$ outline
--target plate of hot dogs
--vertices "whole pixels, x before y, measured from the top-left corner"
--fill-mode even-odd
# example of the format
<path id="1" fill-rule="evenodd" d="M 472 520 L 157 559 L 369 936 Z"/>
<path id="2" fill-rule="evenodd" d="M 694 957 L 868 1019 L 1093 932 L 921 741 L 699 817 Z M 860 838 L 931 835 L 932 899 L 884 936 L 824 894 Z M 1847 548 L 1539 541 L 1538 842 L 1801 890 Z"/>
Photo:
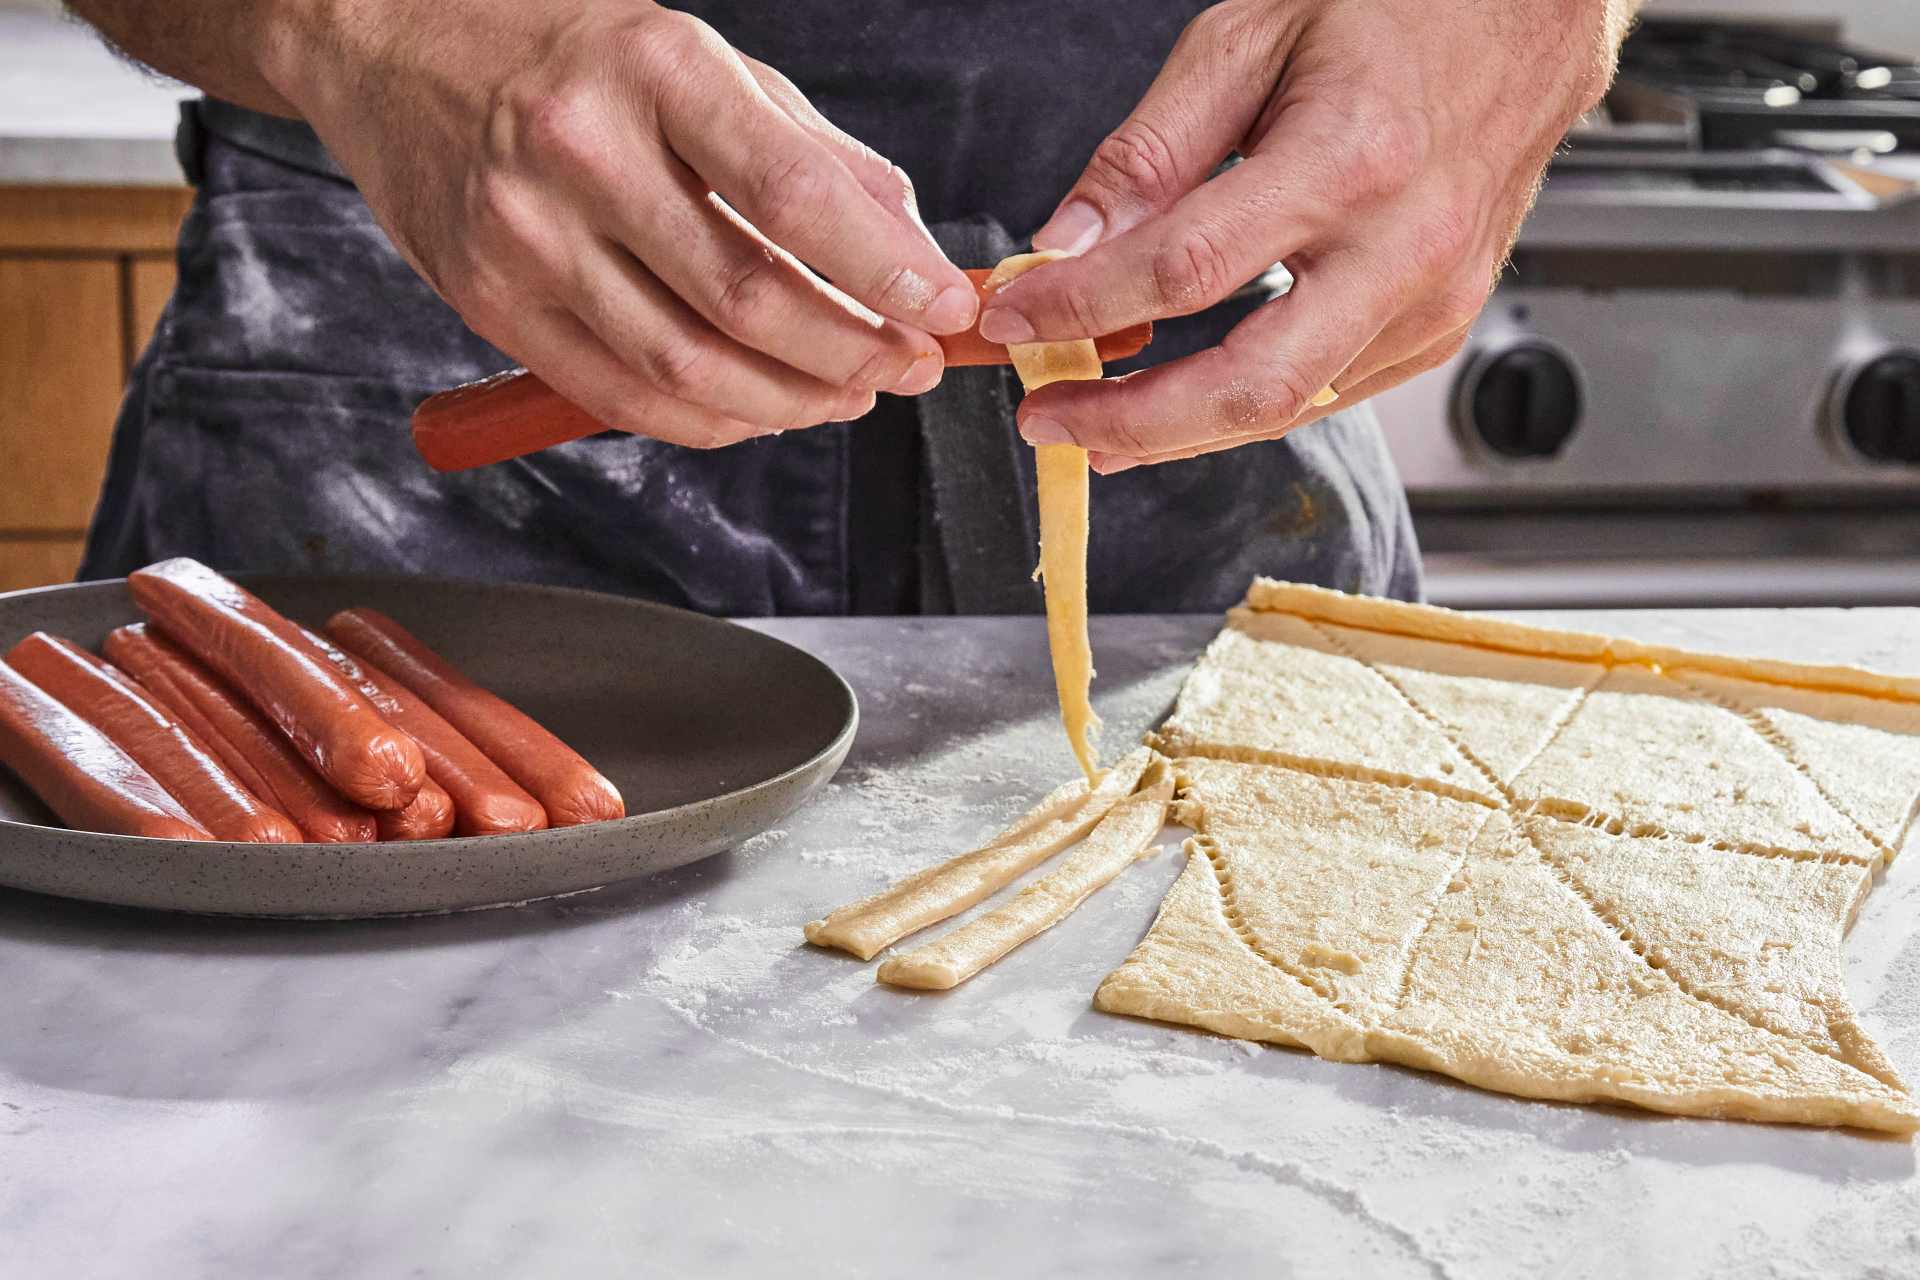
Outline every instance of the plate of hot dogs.
<path id="1" fill-rule="evenodd" d="M 0 885 L 123 905 L 214 914 L 339 917 L 478 909 L 580 892 L 706 858 L 774 825 L 832 777 L 850 747 L 858 718 L 853 692 L 829 667 L 799 649 L 738 625 L 658 605 L 569 588 L 376 576 L 230 578 L 191 559 L 161 561 L 120 580 L 0 594 Z"/>

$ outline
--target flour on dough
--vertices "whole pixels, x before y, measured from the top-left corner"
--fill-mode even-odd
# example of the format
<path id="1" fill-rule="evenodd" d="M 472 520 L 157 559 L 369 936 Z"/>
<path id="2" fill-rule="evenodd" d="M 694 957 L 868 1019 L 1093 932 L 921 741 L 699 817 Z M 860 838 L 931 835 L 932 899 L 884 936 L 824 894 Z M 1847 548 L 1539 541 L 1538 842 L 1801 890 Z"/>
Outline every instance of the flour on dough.
<path id="1" fill-rule="evenodd" d="M 1682 673 L 1677 677 L 1690 687 L 1747 716 L 1763 734 L 1777 742 L 1785 758 L 1792 760 L 1830 801 L 1852 820 L 1888 859 L 1898 850 L 1914 815 L 1914 799 L 1920 796 L 1920 703 L 1787 686 L 1711 673 Z M 1872 770 L 1859 767 L 1867 758 L 1876 761 Z"/>
<path id="2" fill-rule="evenodd" d="M 1293 616 L 1236 609 L 1181 690 L 1173 713 L 1151 740 L 1168 757 L 1210 755 L 1289 764 L 1304 768 L 1357 770 L 1493 798 L 1493 791 L 1438 728 L 1408 713 L 1403 699 L 1367 665 L 1334 646 L 1325 630 Z"/>
<path id="3" fill-rule="evenodd" d="M 1097 1007 L 1310 1050 L 1329 1059 L 1394 1061 L 1525 1097 L 1625 1103 L 1673 1113 L 1914 1131 L 1920 1109 L 1855 1016 L 1845 992 L 1842 940 L 1881 860 L 1903 835 L 1920 793 L 1920 708 L 1897 677 L 1662 650 L 1658 665 L 1626 643 L 1493 623 L 1490 649 L 1470 616 L 1262 583 L 1199 663 L 1155 743 L 1179 760 L 1179 817 L 1195 830 L 1187 864 L 1144 942 L 1099 988 Z"/>
<path id="4" fill-rule="evenodd" d="M 1700 839 L 1730 839 L 1768 850 L 1809 852 L 1869 864 L 1879 860 L 1879 851 L 1792 761 L 1768 742 L 1747 720 L 1700 695 L 1683 682 L 1641 667 L 1623 666 L 1608 671 L 1559 735 L 1512 783 L 1516 799 L 1559 816 L 1614 821 L 1630 829 L 1672 833 Z"/>

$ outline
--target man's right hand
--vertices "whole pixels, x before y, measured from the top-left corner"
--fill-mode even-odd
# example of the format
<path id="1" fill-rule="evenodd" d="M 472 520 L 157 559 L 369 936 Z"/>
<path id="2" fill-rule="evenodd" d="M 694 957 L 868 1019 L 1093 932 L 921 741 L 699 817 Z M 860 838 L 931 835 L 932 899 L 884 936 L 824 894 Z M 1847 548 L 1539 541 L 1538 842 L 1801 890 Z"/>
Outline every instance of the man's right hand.
<path id="1" fill-rule="evenodd" d="M 700 20 L 631 0 L 292 0 L 286 21 L 264 26 L 261 76 L 317 130 L 407 260 L 473 328 L 606 424 L 685 445 L 706 447 L 866 413 L 879 390 L 918 394 L 939 381 L 943 362 L 934 335 L 963 331 L 974 323 L 977 293 L 926 234 L 904 173 L 826 121 L 780 73 L 737 52 Z"/>

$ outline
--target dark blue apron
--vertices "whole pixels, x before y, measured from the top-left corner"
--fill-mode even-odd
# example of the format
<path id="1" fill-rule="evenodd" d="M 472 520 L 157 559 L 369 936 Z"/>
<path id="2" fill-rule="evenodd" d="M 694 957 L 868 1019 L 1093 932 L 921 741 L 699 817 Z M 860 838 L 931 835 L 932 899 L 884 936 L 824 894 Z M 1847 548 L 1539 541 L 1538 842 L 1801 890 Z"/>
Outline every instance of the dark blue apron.
<path id="1" fill-rule="evenodd" d="M 1031 458 L 1011 427 L 1017 389 L 1007 369 L 953 370 L 935 392 L 911 401 L 886 397 L 868 418 L 705 452 L 612 433 L 469 473 L 435 475 L 413 453 L 406 422 L 421 396 L 512 363 L 468 330 L 402 262 L 356 192 L 305 127 L 209 101 L 186 108 L 180 154 L 199 195 L 181 233 L 178 288 L 130 384 L 81 576 L 112 576 L 166 555 L 191 554 L 228 569 L 399 571 L 559 583 L 616 591 L 717 613 L 1006 612 L 1036 609 Z M 908 170 L 938 239 L 960 266 L 987 265 L 1021 245 L 1150 80 L 1196 5 L 1109 0 L 1105 4 L 848 0 L 834 4 L 687 4 L 741 49 L 785 71 L 828 117 Z M 1095 480 L 1090 585 L 1096 611 L 1217 610 L 1236 600 L 1256 573 L 1411 599 L 1419 593 L 1419 564 L 1403 495 L 1370 411 L 1361 405 L 1278 441 Z M 1160 326 L 1147 358 L 1161 361 L 1214 343 L 1259 297 Z"/>

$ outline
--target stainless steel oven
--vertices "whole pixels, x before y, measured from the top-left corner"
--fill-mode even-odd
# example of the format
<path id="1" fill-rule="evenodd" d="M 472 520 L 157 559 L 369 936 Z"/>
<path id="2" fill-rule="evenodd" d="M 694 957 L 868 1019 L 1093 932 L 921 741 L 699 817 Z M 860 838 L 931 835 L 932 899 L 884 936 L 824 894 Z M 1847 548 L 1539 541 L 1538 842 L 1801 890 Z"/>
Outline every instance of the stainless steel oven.
<path id="1" fill-rule="evenodd" d="M 1825 80 L 1781 64 L 1795 45 L 1760 31 L 1758 63 L 1792 84 L 1746 84 L 1737 131 L 1671 83 L 1622 83 L 1611 117 L 1577 132 L 1555 165 L 1491 303 L 1457 360 L 1377 400 L 1428 552 L 1432 598 L 1461 606 L 1920 602 L 1920 189 L 1920 68 L 1865 75 L 1869 85 L 1911 84 L 1912 98 L 1821 99 L 1819 118 L 1780 113 L 1828 85 L 1890 61 L 1862 54 L 1845 61 L 1832 41 L 1803 41 Z M 1624 67 L 1681 65 L 1694 78 L 1707 74 L 1675 51 L 1705 39 L 1722 65 L 1743 47 L 1721 26 L 1653 24 L 1630 40 Z M 1650 32 L 1664 54 L 1632 53 Z M 1842 109 L 1870 105 L 1864 122 Z"/>

